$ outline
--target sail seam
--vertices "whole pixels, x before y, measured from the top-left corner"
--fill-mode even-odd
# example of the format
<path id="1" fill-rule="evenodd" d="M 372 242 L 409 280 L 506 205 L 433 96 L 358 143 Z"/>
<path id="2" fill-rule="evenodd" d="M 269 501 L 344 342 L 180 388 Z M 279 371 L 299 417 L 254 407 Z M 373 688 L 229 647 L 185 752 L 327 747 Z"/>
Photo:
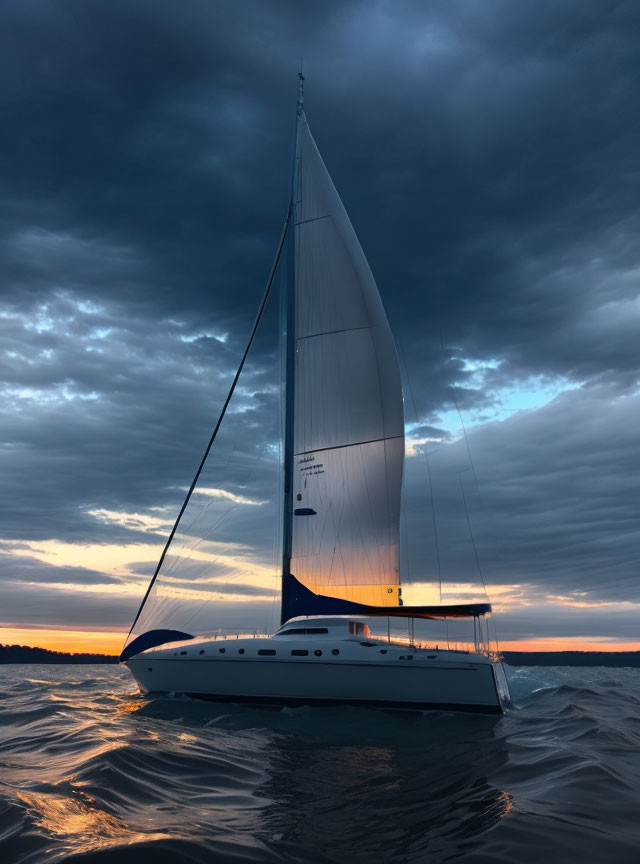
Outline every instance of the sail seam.
<path id="1" fill-rule="evenodd" d="M 334 334 L 350 332 L 362 330 L 372 330 L 371 326 L 367 325 L 363 326 L 350 328 L 345 328 L 329 331 L 325 331 L 308 335 L 306 336 L 297 337 L 297 342 L 307 339 L 316 338 L 320 336 L 332 335 Z"/>
<path id="2" fill-rule="evenodd" d="M 301 451 L 294 454 L 296 457 L 299 456 L 322 452 L 349 447 L 358 446 L 371 443 L 377 443 L 395 439 L 404 438 L 403 434 L 400 435 L 390 436 L 367 440 L 336 445 L 328 447 L 318 448 L 305 451 Z"/>
<path id="3" fill-rule="evenodd" d="M 331 218 L 329 213 L 319 217 L 313 217 L 305 220 L 301 220 L 293 223 L 295 227 L 312 222 L 318 221 L 324 219 Z M 301 203 L 300 201 L 296 203 Z"/>

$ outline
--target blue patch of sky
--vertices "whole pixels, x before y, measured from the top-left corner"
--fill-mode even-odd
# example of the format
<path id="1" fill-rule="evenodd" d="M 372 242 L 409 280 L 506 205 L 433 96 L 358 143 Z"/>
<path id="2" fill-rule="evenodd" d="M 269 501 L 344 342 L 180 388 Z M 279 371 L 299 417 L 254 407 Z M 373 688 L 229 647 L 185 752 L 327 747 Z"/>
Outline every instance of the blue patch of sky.
<path id="1" fill-rule="evenodd" d="M 562 393 L 580 388 L 580 384 L 563 377 L 531 376 L 512 384 L 491 386 L 491 377 L 503 364 L 502 360 L 495 358 L 484 360 L 459 358 L 461 364 L 460 371 L 465 377 L 454 384 L 464 390 L 473 390 L 484 396 L 473 408 L 452 407 L 439 411 L 426 422 L 444 432 L 442 438 L 433 440 L 455 440 L 463 435 L 463 426 L 467 429 L 487 423 L 504 421 L 519 412 L 542 408 Z M 408 435 L 425 422 L 407 424 L 406 431 Z"/>

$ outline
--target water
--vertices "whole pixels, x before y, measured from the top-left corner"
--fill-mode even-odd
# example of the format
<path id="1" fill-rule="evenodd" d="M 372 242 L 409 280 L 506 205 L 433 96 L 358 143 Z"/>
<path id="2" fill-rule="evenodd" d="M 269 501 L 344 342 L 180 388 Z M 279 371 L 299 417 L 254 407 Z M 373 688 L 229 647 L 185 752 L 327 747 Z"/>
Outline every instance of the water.
<path id="1" fill-rule="evenodd" d="M 127 669 L 101 666 L 0 666 L 0 860 L 4 864 L 60 862 L 258 862 L 300 862 L 306 864 L 461 861 L 465 864 L 640 862 L 640 669 L 532 668 L 508 670 L 516 707 L 506 718 L 437 714 L 402 714 L 350 708 L 270 710 L 193 702 L 180 698 L 151 700 L 137 694 Z"/>

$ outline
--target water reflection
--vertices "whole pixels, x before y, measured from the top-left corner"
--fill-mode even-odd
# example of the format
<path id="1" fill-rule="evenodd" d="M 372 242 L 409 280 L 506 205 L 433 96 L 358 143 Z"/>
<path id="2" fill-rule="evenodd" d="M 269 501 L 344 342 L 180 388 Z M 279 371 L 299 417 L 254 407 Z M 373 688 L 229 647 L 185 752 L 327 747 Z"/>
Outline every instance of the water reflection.
<path id="1" fill-rule="evenodd" d="M 331 719 L 326 718 L 326 739 L 308 742 L 292 736 L 276 741 L 273 749 L 268 782 L 258 791 L 273 802 L 263 811 L 263 841 L 273 850 L 305 860 L 343 861 L 346 848 L 351 862 L 390 861 L 420 860 L 419 855 L 449 849 L 492 827 L 509 813 L 513 805 L 510 795 L 486 779 L 508 758 L 502 736 L 493 734 L 497 721 L 438 716 L 382 718 L 370 711 L 352 711 L 350 721 L 352 738 L 363 737 L 363 743 L 332 743 Z M 345 717 L 334 719 L 341 726 Z M 323 722 L 314 716 L 312 724 Z M 317 859 L 312 859 L 313 850 L 317 850 Z"/>
<path id="2" fill-rule="evenodd" d="M 640 745 L 639 675 L 637 670 L 520 670 L 512 683 L 518 708 L 503 718 L 398 714 L 348 708 L 263 710 L 176 699 L 153 700 L 133 694 L 129 674 L 114 668 L 108 677 L 82 668 L 35 670 L 37 680 L 25 681 L 24 669 L 0 668 L 0 862 L 15 864 L 142 864 L 209 864 L 213 861 L 312 864 L 389 862 L 393 864 L 438 864 L 462 860 L 467 864 L 505 862 L 562 864 L 575 860 L 595 864 L 607 860 L 637 864 L 640 835 L 637 819 L 638 760 L 630 758 Z"/>
<path id="3" fill-rule="evenodd" d="M 11 760 L 13 789 L 7 793 L 20 809 L 22 826 L 12 821 L 10 831 L 19 837 L 25 854 L 10 861 L 58 862 L 70 855 L 118 862 L 168 861 L 323 862 L 353 862 L 399 861 L 439 860 L 500 821 L 512 805 L 508 794 L 489 780 L 507 760 L 500 718 L 430 715 L 351 708 L 259 709 L 174 698 L 151 699 L 131 692 L 128 676 L 116 689 L 101 682 L 41 686 L 43 692 L 21 694 L 15 704 L 13 733 L 3 761 Z"/>
<path id="4" fill-rule="evenodd" d="M 168 839 L 170 835 L 159 833 L 143 833 L 132 831 L 117 817 L 96 806 L 94 799 L 79 789 L 75 796 L 47 793 L 17 793 L 18 799 L 26 805 L 27 812 L 36 826 L 54 837 L 59 838 L 63 847 L 69 852 L 78 853 L 89 852 L 110 847 L 128 845 L 144 841 Z"/>

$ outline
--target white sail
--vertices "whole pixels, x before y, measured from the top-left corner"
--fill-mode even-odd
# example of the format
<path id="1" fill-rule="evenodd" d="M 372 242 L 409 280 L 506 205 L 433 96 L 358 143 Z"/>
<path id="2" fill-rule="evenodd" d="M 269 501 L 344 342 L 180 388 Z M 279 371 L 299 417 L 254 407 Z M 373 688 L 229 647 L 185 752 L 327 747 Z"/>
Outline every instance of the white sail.
<path id="1" fill-rule="evenodd" d="M 312 137 L 304 113 L 299 112 L 296 169 L 294 180 L 295 334 L 296 342 L 294 408 L 293 515 L 291 573 L 314 593 L 375 605 L 399 605 L 399 526 L 404 447 L 404 421 L 400 373 L 393 339 L 372 273 L 346 213 Z"/>

